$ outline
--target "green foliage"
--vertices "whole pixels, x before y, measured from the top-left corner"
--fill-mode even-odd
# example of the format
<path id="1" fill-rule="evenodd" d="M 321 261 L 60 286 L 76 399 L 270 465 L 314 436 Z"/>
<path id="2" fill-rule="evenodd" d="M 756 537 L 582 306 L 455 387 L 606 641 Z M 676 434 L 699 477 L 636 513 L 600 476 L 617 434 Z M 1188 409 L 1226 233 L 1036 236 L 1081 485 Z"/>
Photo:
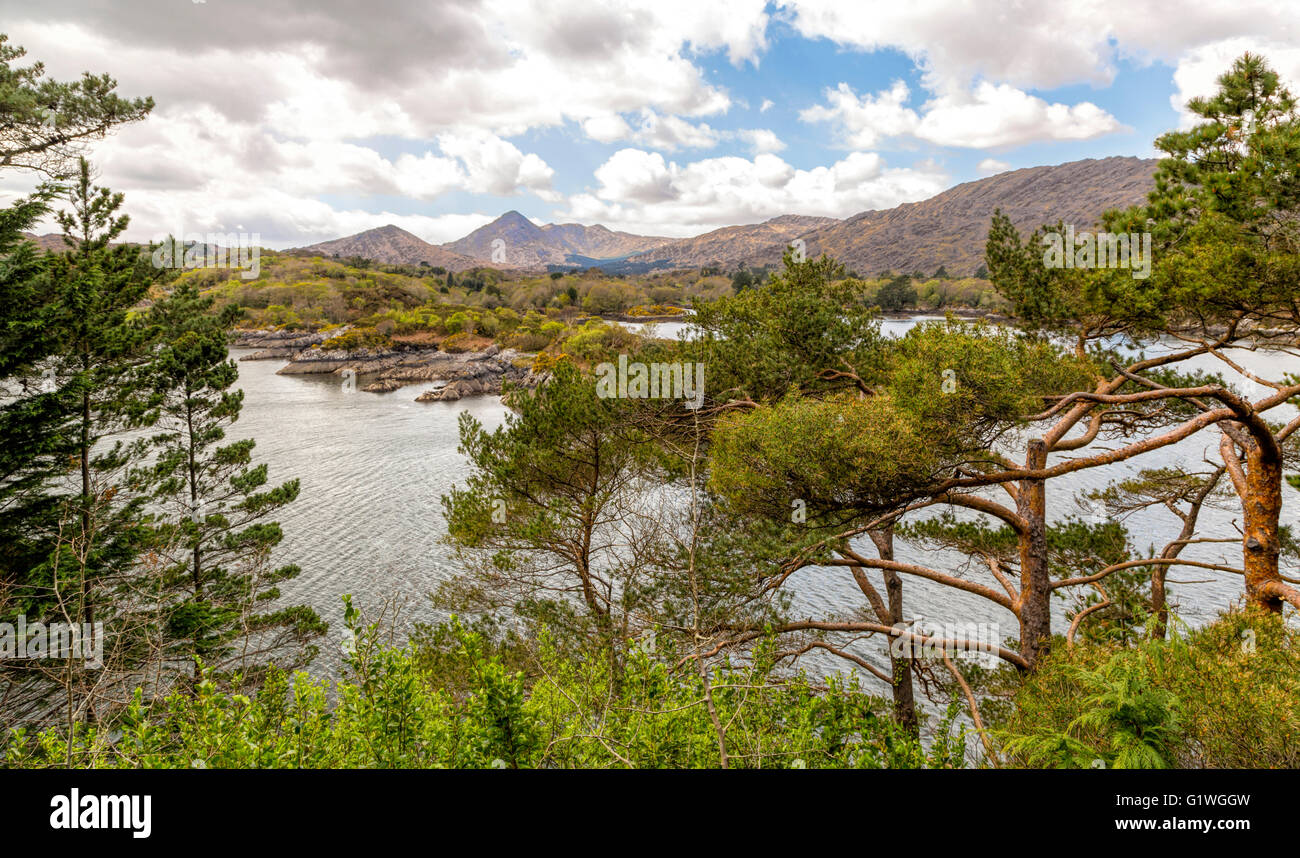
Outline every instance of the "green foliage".
<path id="1" fill-rule="evenodd" d="M 116 82 L 106 74 L 97 76 L 87 72 L 76 82 L 61 82 L 45 78 L 43 63 L 21 66 L 14 64 L 26 55 L 23 48 L 9 44 L 6 34 L 0 34 L 0 114 L 5 130 L 5 142 L 0 151 L 0 166 L 32 169 L 57 178 L 75 173 L 80 143 L 102 137 L 116 125 L 143 119 L 155 105 L 151 98 L 128 100 L 116 95 Z"/>
<path id="2" fill-rule="evenodd" d="M 633 351 L 639 342 L 637 336 L 620 326 L 607 323 L 599 319 L 590 319 L 580 328 L 566 336 L 562 341 L 560 347 L 562 351 L 590 364 L 616 359 L 618 354 Z"/>
<path id="3" fill-rule="evenodd" d="M 883 343 L 875 310 L 864 301 L 857 281 L 844 279 L 842 266 L 827 258 L 799 261 L 788 251 L 782 268 L 765 283 L 737 294 L 695 304 L 695 324 L 701 333 L 690 349 L 709 369 L 709 398 L 725 401 L 729 395 L 745 395 L 757 401 L 774 401 L 800 390 L 832 392 L 856 385 L 853 376 L 867 386 L 873 381 Z"/>
<path id="4" fill-rule="evenodd" d="M 1005 750 L 1034 767 L 1091 767 L 1096 760 L 1110 768 L 1170 768 L 1178 724 L 1177 698 L 1168 690 L 1153 686 L 1139 664 L 1117 653 L 1107 661 L 1092 667 L 1071 666 L 1064 670 L 1064 680 L 1072 685 L 1079 712 L 1059 734 L 1036 733 L 1028 736 L 1015 736 L 1007 742 Z"/>
<path id="5" fill-rule="evenodd" d="M 1015 705 L 998 732 L 1014 762 L 1030 766 L 1089 767 L 1098 758 L 1111 767 L 1295 768 L 1300 762 L 1300 634 L 1277 616 L 1254 610 L 1229 612 L 1209 626 L 1172 639 L 1147 641 L 1135 646 L 1092 645 L 1058 649 L 1015 695 Z"/>
<path id="6" fill-rule="evenodd" d="M 51 374 L 60 331 L 49 319 L 60 312 L 52 302 L 47 256 L 23 236 L 46 214 L 55 189 L 45 186 L 0 212 L 0 378 L 23 380 L 25 395 L 10 397 L 0 404 L 0 516 L 0 613 L 9 608 L 2 602 L 7 591 L 14 598 L 36 595 L 31 593 L 13 595 L 13 588 L 49 554 L 52 535 L 56 530 L 59 501 L 44 489 L 63 472 L 75 446 L 67 419 L 69 389 L 61 389 Z"/>
<path id="7" fill-rule="evenodd" d="M 1070 355 L 1049 340 L 1020 335 L 1011 330 L 986 323 L 964 323 L 950 319 L 944 322 L 926 322 L 914 326 L 889 349 L 887 391 L 898 407 L 914 415 L 940 446 L 984 448 L 1010 427 L 1023 424 L 1025 418 L 1044 409 L 1048 396 L 1058 396 L 1092 384 L 1092 366 Z"/>
<path id="8" fill-rule="evenodd" d="M 640 594 L 635 582 L 640 570 L 617 553 L 615 533 L 627 538 L 630 517 L 620 513 L 631 502 L 640 478 L 652 475 L 660 459 L 652 442 L 633 424 L 634 410 L 627 400 L 597 397 L 594 383 L 567 360 L 554 363 L 549 382 L 533 391 L 518 390 L 507 397 L 513 409 L 504 426 L 490 433 L 467 412 L 460 415 L 460 451 L 469 461 L 470 477 L 442 498 L 449 539 L 468 568 L 467 574 L 443 587 L 440 595 L 452 609 L 475 611 L 508 606 L 521 617 L 565 627 L 579 640 L 594 636 L 611 648 L 613 635 L 626 624 Z"/>
<path id="9" fill-rule="evenodd" d="M 323 350 L 342 350 L 351 352 L 366 349 L 382 350 L 392 348 L 393 341 L 390 335 L 379 332 L 375 327 L 360 327 L 351 329 L 323 341 L 318 347 Z"/>
<path id="10" fill-rule="evenodd" d="M 270 566 L 270 553 L 283 538 L 278 524 L 266 519 L 298 497 L 298 480 L 267 488 L 267 465 L 253 465 L 253 439 L 224 443 L 226 428 L 239 419 L 244 391 L 232 388 L 238 377 L 237 364 L 227 356 L 226 333 L 234 308 L 219 316 L 211 313 L 212 297 L 201 297 L 194 285 L 182 284 L 166 299 L 151 307 L 149 318 L 157 340 L 149 370 L 158 400 L 153 464 L 139 471 L 138 479 L 149 488 L 153 504 L 151 549 L 162 565 L 152 581 L 152 602 L 162 617 L 163 657 L 173 664 L 207 663 L 221 677 L 237 670 L 249 677 L 275 662 L 291 668 L 305 664 L 315 652 L 310 642 L 326 629 L 316 613 L 303 605 L 266 611 L 261 608 L 280 595 L 277 585 L 300 574 L 297 565 Z"/>
<path id="11" fill-rule="evenodd" d="M 812 519 L 824 513 L 835 521 L 838 515 L 890 508 L 914 486 L 926 484 L 939 469 L 938 450 L 932 446 L 915 418 L 885 397 L 844 397 L 822 400 L 794 397 L 721 419 L 714 435 L 709 468 L 711 489 L 732 502 L 737 508 L 788 521 L 794 501 L 803 501 Z"/>
<path id="12" fill-rule="evenodd" d="M 345 619 L 350 638 L 346 677 L 331 687 L 304 674 L 271 673 L 257 695 L 222 688 L 206 677 L 192 694 L 177 694 L 150 708 L 139 694 L 114 729 L 79 726 L 71 741 L 57 730 L 11 733 L 0 764 L 7 768 L 55 766 L 70 756 L 78 768 L 701 768 L 721 765 L 716 735 L 705 706 L 702 679 L 693 671 L 679 672 L 640 649 L 628 653 L 622 681 L 612 685 L 605 661 L 567 660 L 544 645 L 534 661 L 533 681 L 486 652 L 483 638 L 452 618 L 447 635 L 466 668 L 466 686 L 456 693 L 435 685 L 418 649 L 383 644 L 377 627 L 363 623 L 349 600 Z M 963 766 L 964 733 L 953 729 L 953 713 L 943 719 L 927 748 L 888 720 L 880 700 L 862 694 L 855 682 L 831 678 L 822 692 L 801 676 L 776 678 L 760 667 L 744 670 L 722 667 L 712 672 L 711 687 L 727 732 L 729 765 L 742 768 L 948 768 Z"/>
<path id="13" fill-rule="evenodd" d="M 917 291 L 912 285 L 912 278 L 904 274 L 891 279 L 876 292 L 876 302 L 883 310 L 897 312 L 916 304 L 917 298 Z"/>
<path id="14" fill-rule="evenodd" d="M 445 339 L 441 345 L 441 348 L 448 353 L 461 353 L 466 352 L 472 349 L 474 345 L 474 341 L 471 334 L 463 332 L 453 334 Z"/>

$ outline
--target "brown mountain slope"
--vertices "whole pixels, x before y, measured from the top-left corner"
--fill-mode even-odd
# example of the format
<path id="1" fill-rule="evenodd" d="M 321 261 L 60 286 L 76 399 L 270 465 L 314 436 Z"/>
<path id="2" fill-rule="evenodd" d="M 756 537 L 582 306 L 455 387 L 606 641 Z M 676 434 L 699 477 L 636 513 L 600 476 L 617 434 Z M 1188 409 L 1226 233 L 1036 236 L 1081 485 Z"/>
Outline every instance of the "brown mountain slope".
<path id="1" fill-rule="evenodd" d="M 62 233 L 48 233 L 39 235 L 25 231 L 23 235 L 34 242 L 41 250 L 61 252 L 67 250 L 67 246 L 63 239 Z"/>
<path id="2" fill-rule="evenodd" d="M 941 264 L 953 275 L 969 275 L 983 264 L 984 248 L 994 208 L 1000 208 L 1023 233 L 1059 220 L 1083 229 L 1095 226 L 1104 211 L 1143 203 L 1152 187 L 1156 160 L 1131 157 L 1109 157 L 1013 171 L 956 186 L 929 199 L 884 210 L 866 212 L 802 235 L 809 256 L 828 254 L 865 276 L 884 271 L 933 273 Z M 756 262 L 778 264 L 785 243 L 767 248 Z"/>
<path id="3" fill-rule="evenodd" d="M 510 211 L 488 224 L 455 241 L 442 245 L 445 249 L 480 260 L 481 264 L 526 268 L 571 264 L 570 255 L 601 259 L 621 257 L 659 245 L 671 240 L 663 237 L 643 236 L 613 231 L 601 225 L 587 226 L 574 223 L 537 225 L 517 211 Z"/>
<path id="4" fill-rule="evenodd" d="M 568 252 L 592 258 L 609 258 L 622 257 L 667 243 L 671 238 L 659 236 L 645 236 L 612 230 L 600 224 L 590 226 L 574 223 L 561 224 L 548 224 L 541 227 L 542 231 L 561 244 Z"/>
<path id="5" fill-rule="evenodd" d="M 793 215 L 784 215 L 756 224 L 725 227 L 694 237 L 670 242 L 656 248 L 629 257 L 628 263 L 644 263 L 659 267 L 671 268 L 716 265 L 729 269 L 752 263 L 758 256 L 768 253 L 774 245 L 784 245 L 800 235 L 819 228 L 828 227 L 839 222 L 833 218 Z"/>
<path id="6" fill-rule="evenodd" d="M 423 261 L 432 266 L 439 266 L 452 271 L 460 271 L 480 266 L 482 263 L 475 259 L 448 250 L 441 246 L 428 243 L 409 232 L 391 224 L 349 236 L 295 249 L 291 252 L 343 257 L 356 256 L 367 258 L 384 264 L 418 264 Z"/>

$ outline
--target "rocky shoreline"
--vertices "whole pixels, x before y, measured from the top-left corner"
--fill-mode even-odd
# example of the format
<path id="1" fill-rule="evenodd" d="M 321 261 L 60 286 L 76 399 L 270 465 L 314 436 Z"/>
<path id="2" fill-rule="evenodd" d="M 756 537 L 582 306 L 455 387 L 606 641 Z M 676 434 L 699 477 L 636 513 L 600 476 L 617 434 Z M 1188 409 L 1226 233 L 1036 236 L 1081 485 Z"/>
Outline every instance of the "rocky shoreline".
<path id="1" fill-rule="evenodd" d="M 423 392 L 415 402 L 455 401 L 467 396 L 501 395 L 507 382 L 532 388 L 540 381 L 530 366 L 535 355 L 493 345 L 481 351 L 458 353 L 442 352 L 435 347 L 399 345 L 393 348 L 347 350 L 325 350 L 318 347 L 326 340 L 343 332 L 339 328 L 327 333 L 250 330 L 235 331 L 232 347 L 258 349 L 253 353 L 242 356 L 240 360 L 288 360 L 287 364 L 276 372 L 287 375 L 326 374 L 342 375 L 353 374 L 362 392 L 387 393 L 408 385 L 423 382 L 442 383 Z"/>

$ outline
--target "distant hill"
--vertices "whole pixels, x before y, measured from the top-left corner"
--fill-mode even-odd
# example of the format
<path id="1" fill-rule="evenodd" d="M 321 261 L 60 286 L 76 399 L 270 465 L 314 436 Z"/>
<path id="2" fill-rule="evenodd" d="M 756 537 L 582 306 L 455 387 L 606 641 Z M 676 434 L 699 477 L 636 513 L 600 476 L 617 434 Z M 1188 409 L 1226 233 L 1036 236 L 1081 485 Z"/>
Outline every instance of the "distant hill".
<path id="1" fill-rule="evenodd" d="M 749 264 L 759 258 L 769 257 L 772 246 L 784 246 L 797 237 L 810 231 L 840 223 L 835 218 L 795 215 L 784 215 L 756 224 L 724 227 L 695 237 L 673 241 L 653 249 L 632 255 L 625 260 L 625 267 L 664 268 L 699 267 L 717 265 L 729 270 Z"/>
<path id="2" fill-rule="evenodd" d="M 50 233 L 39 235 L 32 233 L 24 232 L 23 235 L 34 242 L 41 250 L 47 251 L 56 251 L 60 252 L 66 250 L 67 246 L 63 239 L 62 233 Z"/>
<path id="3" fill-rule="evenodd" d="M 926 200 L 857 214 L 843 220 L 788 214 L 756 224 L 729 226 L 686 239 L 638 235 L 574 223 L 538 225 L 514 210 L 455 241 L 435 246 L 393 225 L 298 249 L 302 252 L 361 257 L 392 264 L 428 264 L 458 271 L 480 266 L 526 269 L 600 267 L 611 273 L 638 273 L 667 269 L 718 266 L 726 270 L 779 265 L 784 250 L 799 238 L 810 257 L 826 253 L 865 277 L 885 271 L 932 273 L 942 265 L 952 276 L 972 275 L 982 264 L 992 213 L 1000 207 L 1023 232 L 1060 220 L 1081 229 L 1095 226 L 1105 211 L 1143 203 L 1152 187 L 1156 160 L 1131 157 L 1112 157 L 1016 170 L 959 185 Z"/>
<path id="4" fill-rule="evenodd" d="M 405 230 L 391 224 L 349 236 L 294 249 L 289 252 L 343 257 L 358 256 L 386 264 L 402 264 L 417 265 L 422 262 L 452 271 L 460 271 L 481 266 L 482 262 L 471 257 L 456 253 L 425 241 Z"/>
<path id="5" fill-rule="evenodd" d="M 1142 203 L 1152 188 L 1156 160 L 1124 156 L 1016 170 L 959 185 L 931 198 L 886 209 L 863 212 L 842 220 L 788 216 L 749 227 L 728 227 L 628 257 L 627 263 L 643 270 L 721 265 L 728 270 L 744 266 L 776 266 L 794 238 L 803 239 L 808 256 L 828 254 L 865 277 L 883 271 L 932 273 L 943 265 L 951 275 L 972 275 L 983 263 L 984 249 L 993 211 L 999 207 L 1023 232 L 1059 220 L 1082 227 L 1095 225 L 1104 211 Z M 797 226 L 806 221 L 823 221 L 800 231 Z M 767 242 L 764 227 L 774 233 Z"/>
<path id="6" fill-rule="evenodd" d="M 1143 203 L 1152 187 L 1157 160 L 1132 157 L 1113 157 L 1016 170 L 959 185 L 926 200 L 879 211 L 868 211 L 803 235 L 809 255 L 827 254 L 865 275 L 883 271 L 932 273 L 942 264 L 952 275 L 971 275 L 984 261 L 984 249 L 994 209 L 1000 208 L 1023 233 L 1059 220 L 1080 228 L 1096 226 L 1105 211 Z M 769 248 L 763 262 L 779 263 L 781 248 Z"/>
<path id="7" fill-rule="evenodd" d="M 601 225 L 587 226 L 574 223 L 537 225 L 517 211 L 511 211 L 460 239 L 441 246 L 447 250 L 479 260 L 481 264 L 520 268 L 536 268 L 579 264 L 572 256 L 595 260 L 624 257 L 671 241 L 666 237 L 641 236 L 611 230 Z"/>

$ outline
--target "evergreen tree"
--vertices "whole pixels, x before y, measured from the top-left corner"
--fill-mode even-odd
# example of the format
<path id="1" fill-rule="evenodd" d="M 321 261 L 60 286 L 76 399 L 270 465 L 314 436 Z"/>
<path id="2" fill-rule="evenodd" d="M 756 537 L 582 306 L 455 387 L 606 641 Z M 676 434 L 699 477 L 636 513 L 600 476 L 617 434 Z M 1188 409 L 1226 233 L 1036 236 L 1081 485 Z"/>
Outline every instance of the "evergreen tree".
<path id="1" fill-rule="evenodd" d="M 514 410 L 501 428 L 490 432 L 468 412 L 460 415 L 460 450 L 469 460 L 470 477 L 442 498 L 449 539 L 470 572 L 443 587 L 438 601 L 455 611 L 479 612 L 507 605 L 519 617 L 564 633 L 572 640 L 587 640 L 613 657 L 617 643 L 632 633 L 633 619 L 648 582 L 645 564 L 620 552 L 619 544 L 641 544 L 650 525 L 644 510 L 642 493 L 661 459 L 650 439 L 637 429 L 630 400 L 597 396 L 595 385 L 568 360 L 559 361 L 549 380 L 535 391 L 519 390 L 507 400 Z"/>
<path id="2" fill-rule="evenodd" d="M 53 532 L 58 502 L 47 490 L 51 482 L 66 470 L 68 455 L 72 452 L 69 438 L 64 429 L 65 401 L 49 374 L 57 343 L 55 326 L 48 324 L 50 283 L 47 256 L 22 235 L 47 213 L 54 188 L 47 186 L 0 212 L 0 377 L 9 380 L 9 395 L 0 407 L 0 613 L 21 612 L 34 594 L 23 587 L 30 569 L 40 564 L 49 552 L 48 535 Z"/>
<path id="3" fill-rule="evenodd" d="M 296 479 L 268 489 L 267 465 L 253 463 L 253 439 L 223 443 L 227 428 L 239 418 L 244 391 L 233 388 L 239 372 L 227 353 L 226 332 L 238 311 L 232 306 L 220 314 L 212 312 L 213 298 L 201 296 L 194 285 L 186 282 L 152 308 L 150 318 L 160 337 L 152 368 L 155 393 L 160 397 L 156 460 L 147 474 L 156 508 L 154 517 L 156 548 L 166 560 L 156 585 L 163 625 L 164 657 L 173 665 L 193 668 L 196 657 L 219 673 L 242 672 L 245 676 L 258 675 L 271 664 L 288 669 L 305 665 L 317 651 L 313 641 L 325 632 L 326 625 L 309 606 L 291 606 L 264 613 L 261 608 L 279 596 L 278 584 L 300 574 L 297 565 L 270 566 L 270 554 L 283 537 L 279 524 L 266 519 L 298 497 L 300 483 Z"/>
<path id="4" fill-rule="evenodd" d="M 69 594 L 76 593 L 74 617 L 83 622 L 96 621 L 96 603 L 109 601 L 96 585 L 116 586 L 130 573 L 143 532 L 138 525 L 140 499 L 126 491 L 125 472 L 132 459 L 143 453 L 142 441 L 106 443 L 116 435 L 148 420 L 148 398 L 138 382 L 147 354 L 147 332 L 130 314 L 147 293 L 153 273 L 133 246 L 111 243 L 125 230 L 129 217 L 118 213 L 124 196 L 93 184 L 89 162 L 81 158 L 77 178 L 68 195 L 70 209 L 57 214 L 69 252 L 53 256 L 49 264 L 53 298 L 45 321 L 57 332 L 60 353 L 54 363 L 60 399 L 69 409 L 60 432 L 68 432 L 75 472 L 73 490 L 62 505 L 56 556 L 37 571 L 35 586 L 48 586 L 67 612 Z"/>
<path id="5" fill-rule="evenodd" d="M 915 289 L 912 285 L 912 278 L 904 273 L 892 279 L 880 288 L 876 299 L 877 303 L 883 310 L 895 312 L 903 310 L 907 306 L 916 304 L 917 294 Z"/>
<path id="6" fill-rule="evenodd" d="M 7 399 L 0 407 L 0 612 L 8 593 L 20 610 L 40 593 L 29 588 L 27 579 L 49 554 L 51 534 L 57 529 L 58 498 L 49 491 L 50 484 L 66 470 L 67 457 L 75 453 L 66 416 L 76 393 L 58 382 L 54 357 L 61 351 L 63 314 L 50 267 L 54 255 L 43 253 L 23 236 L 46 215 L 60 188 L 42 183 L 35 192 L 0 211 L 0 377 L 8 381 Z M 85 75 L 75 83 L 45 79 L 43 64 L 15 65 L 26 53 L 0 33 L 0 168 L 30 169 L 57 177 L 74 171 L 79 143 L 103 136 L 117 124 L 143 119 L 153 107 L 152 99 L 125 100 L 115 93 L 115 82 L 106 75 Z"/>
<path id="7" fill-rule="evenodd" d="M 143 119 L 155 106 L 151 98 L 128 100 L 115 94 L 116 82 L 107 75 L 84 74 L 77 82 L 63 82 L 45 79 L 43 63 L 15 67 L 12 62 L 25 57 L 25 49 L 8 44 L 7 35 L 0 35 L 0 167 L 31 168 L 57 178 L 75 172 L 78 143 L 102 137 L 117 124 Z"/>

